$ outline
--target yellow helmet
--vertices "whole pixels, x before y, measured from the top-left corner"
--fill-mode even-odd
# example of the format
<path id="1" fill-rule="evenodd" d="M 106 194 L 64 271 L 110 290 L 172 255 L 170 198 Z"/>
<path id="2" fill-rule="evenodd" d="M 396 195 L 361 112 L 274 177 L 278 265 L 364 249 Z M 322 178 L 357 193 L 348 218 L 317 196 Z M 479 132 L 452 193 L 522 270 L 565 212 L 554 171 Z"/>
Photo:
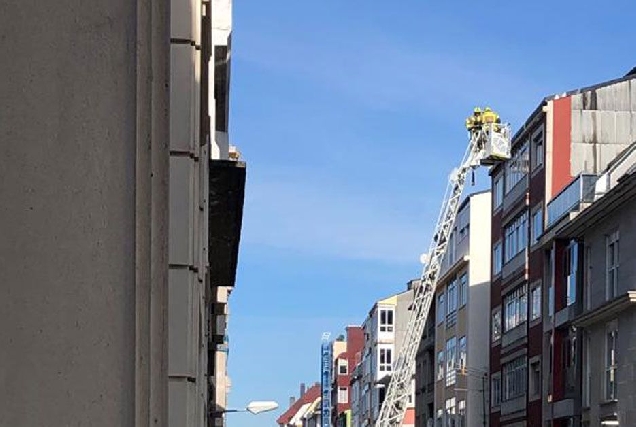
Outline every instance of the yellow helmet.
<path id="1" fill-rule="evenodd" d="M 492 112 L 492 111 L 490 107 L 486 107 L 485 110 L 485 112 Z"/>
<path id="2" fill-rule="evenodd" d="M 479 107 L 475 107 L 474 109 L 474 113 L 477 114 L 481 114 L 482 111 L 481 110 Z"/>

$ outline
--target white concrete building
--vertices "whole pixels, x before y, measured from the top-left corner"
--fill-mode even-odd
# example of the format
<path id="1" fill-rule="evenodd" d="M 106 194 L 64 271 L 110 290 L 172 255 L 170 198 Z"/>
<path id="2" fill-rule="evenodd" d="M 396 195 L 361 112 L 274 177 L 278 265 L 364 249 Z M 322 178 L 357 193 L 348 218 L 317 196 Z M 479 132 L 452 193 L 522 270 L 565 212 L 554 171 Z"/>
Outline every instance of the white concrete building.
<path id="1" fill-rule="evenodd" d="M 370 311 L 363 325 L 365 340 L 361 361 L 356 368 L 352 376 L 352 401 L 351 406 L 353 427 L 373 426 L 377 418 L 385 395 L 385 391 L 406 331 L 406 327 L 410 314 L 409 308 L 413 300 L 413 292 L 409 282 L 409 288 L 403 292 L 377 302 Z M 409 405 L 402 425 L 411 427 L 414 423 L 414 395 L 412 391 L 409 401 Z"/>
<path id="2" fill-rule="evenodd" d="M 436 288 L 435 309 L 434 353 L 435 357 L 433 411 L 417 411 L 435 418 L 435 425 L 440 427 L 450 425 L 465 427 L 480 427 L 487 423 L 487 415 L 483 408 L 488 408 L 487 377 L 489 358 L 490 257 L 491 221 L 491 193 L 487 191 L 467 196 L 460 206 Z M 429 364 L 417 364 L 425 368 Z"/>

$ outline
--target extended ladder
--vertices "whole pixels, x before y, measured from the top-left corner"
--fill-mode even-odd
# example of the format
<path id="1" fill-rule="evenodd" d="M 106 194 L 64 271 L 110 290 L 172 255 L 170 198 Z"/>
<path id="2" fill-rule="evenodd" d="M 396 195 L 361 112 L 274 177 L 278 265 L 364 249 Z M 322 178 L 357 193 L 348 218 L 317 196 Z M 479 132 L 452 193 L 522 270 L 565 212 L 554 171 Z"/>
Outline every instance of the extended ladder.
<path id="1" fill-rule="evenodd" d="M 420 284 L 414 290 L 414 301 L 403 344 L 399 351 L 392 376 L 375 427 L 396 427 L 401 425 L 406 410 L 411 389 L 410 385 L 415 373 L 415 358 L 435 292 L 435 287 L 446 251 L 448 242 L 457 214 L 460 200 L 468 173 L 481 165 L 490 165 L 510 159 L 510 125 L 489 124 L 470 133 L 470 141 L 460 167 L 451 174 L 433 238 L 428 251 L 429 258 L 424 266 Z"/>

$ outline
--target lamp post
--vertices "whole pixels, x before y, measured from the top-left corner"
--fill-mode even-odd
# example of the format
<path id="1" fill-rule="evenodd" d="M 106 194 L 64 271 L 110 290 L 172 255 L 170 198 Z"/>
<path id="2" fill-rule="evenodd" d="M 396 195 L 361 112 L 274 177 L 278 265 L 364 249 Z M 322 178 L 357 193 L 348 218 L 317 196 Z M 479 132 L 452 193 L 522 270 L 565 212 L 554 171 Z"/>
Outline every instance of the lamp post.
<path id="1" fill-rule="evenodd" d="M 255 415 L 266 412 L 272 411 L 278 408 L 278 403 L 274 401 L 251 401 L 245 408 L 239 409 L 225 409 L 217 411 L 211 411 L 212 415 L 220 415 L 228 413 L 245 412 L 251 413 Z"/>

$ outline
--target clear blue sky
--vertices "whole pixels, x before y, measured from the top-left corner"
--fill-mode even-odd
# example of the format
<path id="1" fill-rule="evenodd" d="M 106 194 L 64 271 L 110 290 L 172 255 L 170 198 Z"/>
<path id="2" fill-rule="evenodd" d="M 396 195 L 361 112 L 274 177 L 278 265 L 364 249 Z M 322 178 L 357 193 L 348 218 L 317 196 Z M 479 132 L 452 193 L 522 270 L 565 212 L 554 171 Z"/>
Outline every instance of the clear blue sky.
<path id="1" fill-rule="evenodd" d="M 276 399 L 284 410 L 291 395 L 298 395 L 299 383 L 319 380 L 319 342 L 323 330 L 339 334 L 347 324 L 361 324 L 374 300 L 402 290 L 408 280 L 419 275 L 418 256 L 428 245 L 449 172 L 458 164 L 466 144 L 463 121 L 475 105 L 490 105 L 516 127 L 533 111 L 543 96 L 621 76 L 636 64 L 634 50 L 636 5 L 630 0 L 599 1 L 498 1 L 484 2 L 411 0 L 386 1 L 336 0 L 235 0 L 231 93 L 231 141 L 239 147 L 248 165 L 244 223 L 237 285 L 231 297 L 230 342 L 231 406 L 238 407 L 257 399 Z M 273 427 L 279 412 L 269 415 L 230 414 L 229 427 Z M 481 3 L 493 9 L 475 12 Z"/>

